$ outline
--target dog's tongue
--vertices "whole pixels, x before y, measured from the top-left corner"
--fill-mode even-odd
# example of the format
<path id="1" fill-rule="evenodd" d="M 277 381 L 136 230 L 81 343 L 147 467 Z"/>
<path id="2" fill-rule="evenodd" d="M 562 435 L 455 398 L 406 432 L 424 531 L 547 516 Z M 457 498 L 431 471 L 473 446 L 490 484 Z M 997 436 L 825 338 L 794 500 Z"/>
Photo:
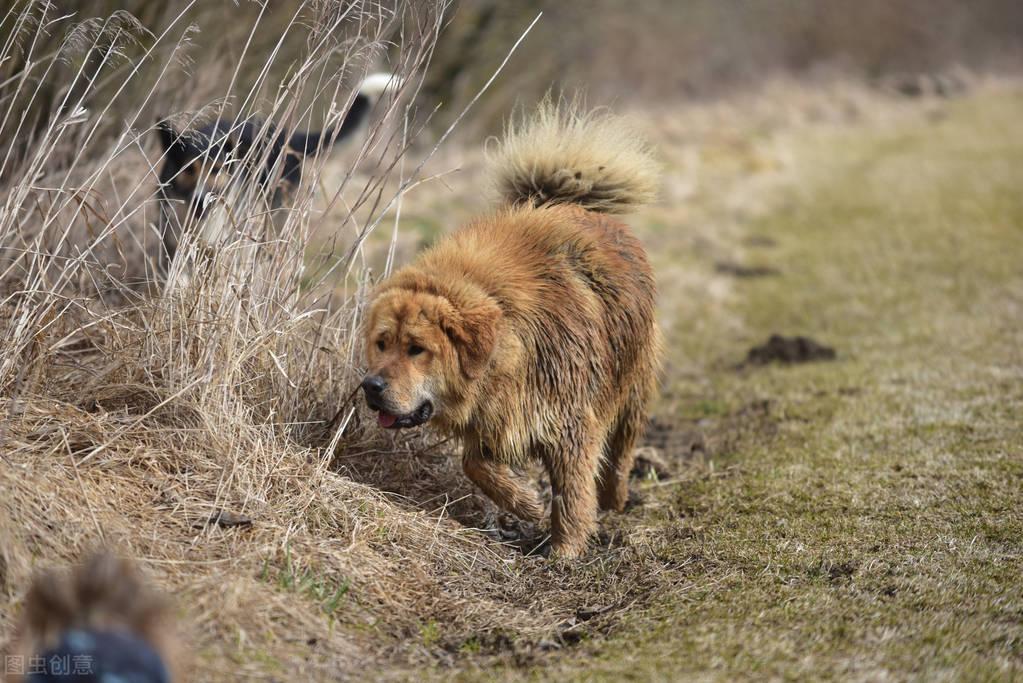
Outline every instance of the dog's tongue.
<path id="1" fill-rule="evenodd" d="M 378 413 L 378 423 L 380 427 L 386 428 L 390 428 L 397 420 L 397 416 L 382 411 Z"/>

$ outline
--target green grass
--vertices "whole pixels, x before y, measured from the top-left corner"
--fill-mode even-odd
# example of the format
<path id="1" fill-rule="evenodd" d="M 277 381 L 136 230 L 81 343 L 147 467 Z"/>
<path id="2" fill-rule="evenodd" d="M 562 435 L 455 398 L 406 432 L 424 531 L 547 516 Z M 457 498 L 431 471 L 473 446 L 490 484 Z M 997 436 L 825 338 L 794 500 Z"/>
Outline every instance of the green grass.
<path id="1" fill-rule="evenodd" d="M 638 514 L 672 537 L 667 559 L 680 567 L 678 586 L 657 596 L 647 608 L 626 616 L 610 634 L 533 669 L 530 677 L 587 680 L 706 678 L 1005 680 L 1023 676 L 1023 175 L 1023 96 L 992 93 L 947 105 L 947 117 L 807 135 L 796 148 L 800 176 L 785 207 L 748 224 L 747 233 L 772 236 L 776 246 L 749 248 L 747 255 L 780 269 L 782 276 L 736 281 L 727 309 L 695 326 L 681 318 L 667 332 L 670 361 L 707 368 L 696 389 L 691 379 L 668 377 L 667 390 L 699 397 L 680 403 L 683 418 L 699 418 L 768 398 L 767 427 L 746 429 L 733 448 L 711 455 L 715 473 L 702 469 L 676 486 L 651 491 L 660 504 Z M 735 371 L 747 348 L 773 332 L 807 334 L 839 350 L 836 362 Z M 718 338 L 714 345 L 686 338 L 695 329 Z"/>
<path id="2" fill-rule="evenodd" d="M 330 576 L 297 567 L 293 561 L 290 547 L 286 547 L 283 561 L 276 564 L 269 559 L 265 561 L 259 578 L 276 586 L 280 591 L 297 594 L 315 603 L 329 619 L 333 619 L 342 606 L 351 586 L 348 579 Z"/>

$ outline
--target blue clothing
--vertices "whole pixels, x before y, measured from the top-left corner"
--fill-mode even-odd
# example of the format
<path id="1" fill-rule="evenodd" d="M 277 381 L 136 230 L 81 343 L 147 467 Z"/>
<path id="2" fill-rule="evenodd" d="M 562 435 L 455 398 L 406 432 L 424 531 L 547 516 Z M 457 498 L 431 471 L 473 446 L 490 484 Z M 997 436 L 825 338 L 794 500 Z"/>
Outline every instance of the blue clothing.
<path id="1" fill-rule="evenodd" d="M 161 659 L 151 645 L 133 635 L 117 632 L 102 632 L 90 630 L 72 630 L 64 633 L 57 646 L 28 660 L 26 670 L 28 683 L 170 683 L 170 677 Z"/>

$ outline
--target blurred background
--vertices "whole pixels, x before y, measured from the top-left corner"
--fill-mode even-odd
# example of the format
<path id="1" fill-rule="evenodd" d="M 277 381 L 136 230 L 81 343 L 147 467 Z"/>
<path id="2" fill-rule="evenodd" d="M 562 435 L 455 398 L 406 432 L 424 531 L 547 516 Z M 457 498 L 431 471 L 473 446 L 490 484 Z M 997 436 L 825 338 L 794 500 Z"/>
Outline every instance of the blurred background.
<path id="1" fill-rule="evenodd" d="M 541 11 L 544 15 L 486 97 L 475 108 L 469 121 L 493 131 L 515 102 L 530 103 L 550 88 L 586 91 L 595 103 L 682 102 L 718 97 L 781 75 L 818 82 L 844 76 L 910 93 L 931 87 L 925 77 L 946 76 L 955 69 L 1000 73 L 1017 68 L 1022 58 L 1023 6 L 1013 0 L 865 0 L 857 3 L 840 0 L 646 0 L 634 3 L 600 0 L 583 2 L 468 0 L 443 7 L 443 26 L 416 104 L 421 113 L 441 108 L 436 124 L 447 124 L 492 74 L 517 38 Z M 153 114 L 200 107 L 221 98 L 232 77 L 237 92 L 248 92 L 263 70 L 266 54 L 277 51 L 267 83 L 276 85 L 309 47 L 309 23 L 327 11 L 343 17 L 346 3 L 287 0 L 272 3 L 207 1 L 174 3 L 84 1 L 52 4 L 61 16 L 104 17 L 117 10 L 132 14 L 149 33 L 124 50 L 130 58 L 153 46 L 166 30 L 170 35 L 156 45 L 157 56 L 143 68 L 160 71 L 161 79 L 147 109 Z M 403 36 L 397 24 L 372 26 L 380 42 L 359 51 L 347 68 L 353 78 L 368 65 L 383 67 L 400 52 Z M 35 97 L 29 117 L 38 127 L 59 94 L 50 82 L 47 91 Z M 12 58 L 0 66 L 0 93 L 12 91 L 12 78 L 25 64 Z M 337 30 L 351 37 L 368 26 L 353 13 Z M 92 89 L 94 101 L 105 101 L 120 83 L 112 79 Z M 0 27 L 0 41 L 9 39 L 15 25 L 10 14 Z M 48 37 L 53 50 L 64 38 L 56 26 Z M 425 7 L 431 4 L 418 0 L 407 5 Z M 82 65 L 64 64 L 69 71 Z M 167 68 L 172 54 L 178 61 Z"/>
<path id="2" fill-rule="evenodd" d="M 351 223 L 367 194 L 346 195 L 347 208 L 340 208 L 338 190 L 353 170 L 361 181 L 373 176 L 394 192 L 393 157 L 400 146 L 414 151 L 400 155 L 406 172 L 431 157 L 421 172 L 458 184 L 449 174 L 471 176 L 482 157 L 472 152 L 499 131 L 517 106 L 526 109 L 546 93 L 583 93 L 589 104 L 632 113 L 650 136 L 665 143 L 664 155 L 689 165 L 686 176 L 666 181 L 665 196 L 679 200 L 707 181 L 706 160 L 756 167 L 780 164 L 780 155 L 742 152 L 776 127 L 795 120 L 856 120 L 886 101 L 958 98 L 983 78 L 1014 74 L 1023 62 L 1023 6 L 1013 0 L 864 0 L 779 0 L 772 2 L 733 0 L 545 2 L 387 0 L 368 13 L 362 3 L 333 0 L 151 3 L 141 0 L 38 3 L 18 0 L 0 22 L 0 45 L 8 45 L 0 70 L 0 102 L 8 112 L 0 136 L 6 159 L 0 167 L 0 185 L 18 183 L 52 124 L 64 117 L 87 116 L 89 127 L 62 126 L 60 144 L 46 145 L 46 161 L 39 169 L 53 186 L 90 172 L 118 138 L 116 165 L 103 162 L 102 181 L 141 184 L 104 214 L 118 214 L 131 235 L 142 235 L 155 220 L 152 199 L 160 161 L 153 125 L 164 118 L 197 127 L 219 116 L 278 120 L 289 127 L 319 130 L 328 118 L 346 108 L 353 89 L 367 73 L 387 70 L 405 78 L 398 103 L 378 107 L 371 128 L 379 134 L 349 141 L 316 162 L 326 177 L 313 198 L 323 212 L 312 243 L 362 243 Z M 125 280 L 144 280 L 135 251 L 152 252 L 152 239 L 112 250 L 109 235 L 93 246 L 93 253 L 106 251 Z M 420 215 L 404 257 L 441 232 L 440 217 Z M 695 144 L 700 172 L 681 153 Z M 512 47 L 539 14 L 543 15 L 509 58 Z M 463 192 L 451 196 L 455 220 Z M 386 257 L 370 253 L 378 271 Z M 375 251 L 394 256 L 394 247 L 380 247 Z M 445 145 L 432 150 L 446 130 Z"/>
<path id="3" fill-rule="evenodd" d="M 777 0 L 765 3 L 746 0 L 645 0 L 633 3 L 599 0 L 592 2 L 486 2 L 482 0 L 453 5 L 444 39 L 439 46 L 427 94 L 440 99 L 463 98 L 487 77 L 505 53 L 501 45 L 508 45 L 540 10 L 545 16 L 509 65 L 498 92 L 484 104 L 484 118 L 499 117 L 513 93 L 528 100 L 552 85 L 568 89 L 583 88 L 600 103 L 615 102 L 627 107 L 631 101 L 690 101 L 724 95 L 779 75 L 820 81 L 841 76 L 882 84 L 889 78 L 908 81 L 922 75 L 941 73 L 956 67 L 999 70 L 1013 68 L 1020 60 L 1023 7 L 1011 0 L 980 0 L 972 3 L 953 0 L 867 0 L 859 3 L 840 0 Z"/>

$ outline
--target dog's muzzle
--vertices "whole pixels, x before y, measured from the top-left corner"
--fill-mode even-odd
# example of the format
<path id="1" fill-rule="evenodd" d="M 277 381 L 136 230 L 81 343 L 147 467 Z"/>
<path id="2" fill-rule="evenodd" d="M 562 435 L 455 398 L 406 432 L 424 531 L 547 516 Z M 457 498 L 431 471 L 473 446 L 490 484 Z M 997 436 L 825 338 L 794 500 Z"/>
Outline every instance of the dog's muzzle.
<path id="1" fill-rule="evenodd" d="M 383 395 L 388 386 L 386 380 L 378 376 L 366 376 L 361 385 L 364 391 L 368 407 L 378 413 L 378 425 L 384 428 L 391 429 L 409 428 L 418 426 L 426 422 L 433 416 L 434 410 L 433 402 L 427 400 L 422 403 L 413 411 L 406 413 L 397 413 L 388 404 Z"/>

